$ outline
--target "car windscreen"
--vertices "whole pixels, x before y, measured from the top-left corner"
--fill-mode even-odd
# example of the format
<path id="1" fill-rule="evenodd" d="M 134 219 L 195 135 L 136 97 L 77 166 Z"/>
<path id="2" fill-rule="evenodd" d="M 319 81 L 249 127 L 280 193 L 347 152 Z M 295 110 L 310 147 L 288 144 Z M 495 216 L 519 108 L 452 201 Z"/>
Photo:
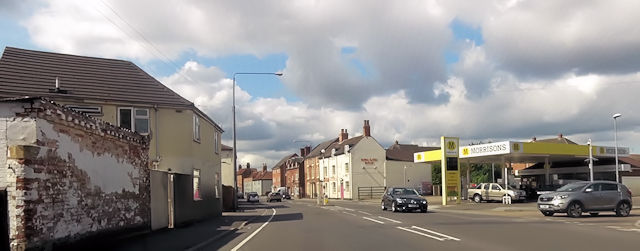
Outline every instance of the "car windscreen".
<path id="1" fill-rule="evenodd" d="M 394 195 L 418 195 L 418 193 L 413 189 L 408 189 L 401 188 L 397 189 L 394 189 L 393 192 Z"/>
<path id="2" fill-rule="evenodd" d="M 571 183 L 557 189 L 556 191 L 561 192 L 572 192 L 580 190 L 585 187 L 588 183 L 577 182 L 575 183 Z"/>

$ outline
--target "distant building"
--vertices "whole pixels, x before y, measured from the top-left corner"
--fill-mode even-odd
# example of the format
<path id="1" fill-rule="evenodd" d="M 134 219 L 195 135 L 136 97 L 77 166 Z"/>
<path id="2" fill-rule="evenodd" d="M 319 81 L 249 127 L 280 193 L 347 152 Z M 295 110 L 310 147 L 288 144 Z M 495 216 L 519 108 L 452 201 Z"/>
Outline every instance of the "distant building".
<path id="1" fill-rule="evenodd" d="M 229 146 L 222 144 L 221 153 L 221 181 L 223 185 L 228 186 L 232 186 L 232 188 L 234 184 L 233 179 L 234 181 L 233 158 L 232 160 L 233 152 L 233 148 Z"/>
<path id="2" fill-rule="evenodd" d="M 287 165 L 286 167 L 287 160 L 291 158 L 297 157 L 299 156 L 295 153 L 288 155 L 284 157 L 278 162 L 276 163 L 272 169 L 272 174 L 273 180 L 272 191 L 280 187 L 286 187 L 286 177 L 285 177 Z"/>
<path id="3" fill-rule="evenodd" d="M 420 163 L 414 163 L 414 153 L 419 152 L 435 150 L 441 149 L 438 147 L 421 147 L 417 145 L 407 144 L 399 144 L 397 140 L 393 145 L 386 149 L 385 174 L 385 186 L 400 186 L 414 188 L 427 192 L 431 190 L 432 184 L 432 172 L 431 165 L 424 162 Z"/>
<path id="4" fill-rule="evenodd" d="M 305 183 L 306 192 L 305 194 L 307 198 L 316 198 L 319 194 L 323 194 L 322 189 L 320 175 L 320 162 L 321 156 L 326 149 L 332 144 L 338 141 L 338 138 L 333 138 L 333 139 L 323 142 L 318 145 L 311 150 L 309 154 L 305 157 L 304 161 L 305 173 Z"/>
<path id="5" fill-rule="evenodd" d="M 267 168 L 266 164 L 263 164 L 263 166 L 262 171 L 256 172 L 256 173 L 253 178 L 252 183 L 252 190 L 248 191 L 249 192 L 257 192 L 260 196 L 265 195 L 269 192 L 271 192 L 272 184 L 273 186 L 272 175 L 272 171 L 268 171 Z"/>
<path id="6" fill-rule="evenodd" d="M 285 185 L 290 195 L 297 198 L 301 198 L 305 196 L 304 167 L 303 169 L 304 161 L 304 156 L 306 156 L 310 150 L 310 147 L 300 148 L 300 156 L 296 156 L 289 158 L 286 162 Z"/>

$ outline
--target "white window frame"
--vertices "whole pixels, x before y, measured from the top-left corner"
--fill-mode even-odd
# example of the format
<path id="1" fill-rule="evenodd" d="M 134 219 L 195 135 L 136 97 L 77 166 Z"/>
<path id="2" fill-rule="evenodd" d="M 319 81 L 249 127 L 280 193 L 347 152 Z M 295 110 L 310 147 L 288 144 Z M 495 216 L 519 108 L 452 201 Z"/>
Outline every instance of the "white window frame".
<path id="1" fill-rule="evenodd" d="M 200 131 L 200 119 L 198 115 L 194 113 L 193 118 L 193 140 L 199 143 L 200 143 L 201 138 Z"/>
<path id="2" fill-rule="evenodd" d="M 219 141 L 219 134 L 218 132 L 214 130 L 214 150 L 217 155 L 219 152 L 219 145 L 220 145 L 218 141 Z"/>
<path id="3" fill-rule="evenodd" d="M 148 131 L 146 132 L 138 132 L 139 134 L 144 135 L 148 135 L 150 130 L 150 116 L 149 109 L 144 108 L 126 107 L 118 107 L 117 110 L 117 125 L 122 128 L 120 117 L 121 119 L 120 111 L 123 110 L 129 110 L 131 111 L 131 115 L 130 119 L 131 123 L 131 131 L 137 132 L 136 131 L 136 119 L 146 119 L 147 123 L 147 127 Z M 144 110 L 148 113 L 147 114 L 146 116 L 137 116 L 136 113 L 137 110 Z"/>

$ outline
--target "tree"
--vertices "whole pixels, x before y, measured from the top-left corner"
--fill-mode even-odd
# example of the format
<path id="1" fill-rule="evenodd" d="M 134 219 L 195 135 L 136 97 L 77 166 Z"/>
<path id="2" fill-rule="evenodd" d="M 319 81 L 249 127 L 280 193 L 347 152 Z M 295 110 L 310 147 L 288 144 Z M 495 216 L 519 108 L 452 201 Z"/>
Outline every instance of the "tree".
<path id="1" fill-rule="evenodd" d="M 435 164 L 430 165 L 432 166 L 431 174 L 432 172 L 432 184 L 435 185 L 441 185 L 441 167 L 439 163 Z"/>

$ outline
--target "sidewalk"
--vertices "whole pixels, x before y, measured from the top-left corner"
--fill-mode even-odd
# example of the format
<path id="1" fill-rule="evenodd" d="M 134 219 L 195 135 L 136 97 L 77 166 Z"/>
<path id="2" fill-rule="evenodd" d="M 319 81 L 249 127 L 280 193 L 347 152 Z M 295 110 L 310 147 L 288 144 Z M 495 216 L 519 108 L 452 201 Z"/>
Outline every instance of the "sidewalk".
<path id="1" fill-rule="evenodd" d="M 258 217 L 262 214 L 263 210 L 249 210 L 241 212 L 223 212 L 222 217 L 215 217 L 210 219 L 171 229 L 165 229 L 123 238 L 116 240 L 111 240 L 107 243 L 102 243 L 71 247 L 71 249 L 78 250 L 183 250 L 192 248 L 204 242 L 212 242 L 237 231 L 242 226 Z"/>

